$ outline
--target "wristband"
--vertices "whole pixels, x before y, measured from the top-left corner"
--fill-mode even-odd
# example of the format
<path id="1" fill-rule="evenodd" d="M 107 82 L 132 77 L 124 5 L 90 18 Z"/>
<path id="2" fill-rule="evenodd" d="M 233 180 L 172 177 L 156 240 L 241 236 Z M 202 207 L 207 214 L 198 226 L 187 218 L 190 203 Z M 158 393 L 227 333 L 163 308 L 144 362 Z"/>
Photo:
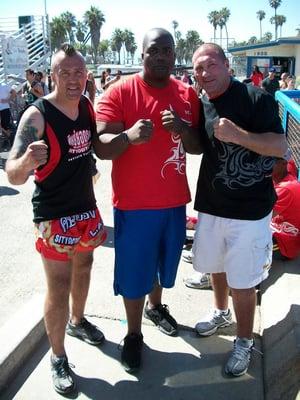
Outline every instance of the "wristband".
<path id="1" fill-rule="evenodd" d="M 131 144 L 130 140 L 128 136 L 127 131 L 123 131 L 121 134 L 122 138 L 122 141 L 127 144 L 129 144 L 127 145 Z"/>

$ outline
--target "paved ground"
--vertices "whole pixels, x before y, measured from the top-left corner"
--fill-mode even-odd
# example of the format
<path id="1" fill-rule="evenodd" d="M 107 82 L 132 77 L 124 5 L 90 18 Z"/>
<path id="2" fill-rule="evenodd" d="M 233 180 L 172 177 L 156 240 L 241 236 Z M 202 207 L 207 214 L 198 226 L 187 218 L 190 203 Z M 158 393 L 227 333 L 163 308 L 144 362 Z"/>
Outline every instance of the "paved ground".
<path id="1" fill-rule="evenodd" d="M 0 327 L 7 318 L 21 305 L 30 299 L 34 293 L 44 293 L 45 287 L 44 274 L 39 256 L 36 252 L 34 246 L 34 235 L 32 221 L 31 195 L 33 190 L 33 181 L 31 176 L 27 183 L 21 186 L 13 186 L 8 183 L 5 172 L 0 168 L 0 186 L 1 228 L 0 235 L 1 250 L 0 281 L 1 294 L 0 301 Z M 87 309 L 90 313 L 111 318 L 124 318 L 123 308 L 119 297 L 114 297 L 112 289 L 113 271 L 113 225 L 111 201 L 111 190 L 110 177 L 111 161 L 100 161 L 97 166 L 101 172 L 101 176 L 95 187 L 96 195 L 99 207 L 109 234 L 109 238 L 103 246 L 96 250 L 92 281 Z M 189 173 L 191 187 L 195 188 L 200 159 L 196 156 L 189 156 Z M 183 297 L 190 298 L 189 290 L 182 296 L 175 296 L 170 289 L 166 297 L 167 301 L 171 298 L 177 304 L 181 301 L 186 311 L 187 305 Z M 183 275 L 191 270 L 191 265 L 183 263 L 180 268 L 181 274 L 177 282 L 184 291 L 185 287 L 181 281 Z M 182 323 L 193 326 L 196 315 L 186 312 L 186 317 Z M 189 212 L 195 215 L 190 203 Z M 6 153 L 0 153 L 2 157 L 7 157 Z"/>
<path id="2" fill-rule="evenodd" d="M 224 335 L 201 339 L 197 338 L 194 333 L 186 330 L 181 330 L 179 336 L 172 338 L 162 334 L 155 328 L 147 325 L 143 326 L 145 345 L 143 355 L 143 367 L 137 376 L 130 375 L 125 372 L 119 362 L 120 353 L 118 346 L 121 336 L 125 334 L 126 326 L 122 321 L 115 321 L 93 318 L 94 322 L 101 326 L 106 335 L 107 341 L 99 348 L 90 346 L 74 338 L 67 338 L 66 343 L 69 354 L 70 363 L 74 364 L 74 371 L 78 385 L 79 392 L 76 398 L 80 399 L 123 400 L 154 400 L 199 400 L 210 399 L 227 400 L 231 399 L 246 400 L 263 400 L 262 392 L 261 357 L 255 352 L 249 373 L 241 378 L 235 379 L 225 376 L 222 370 L 222 366 L 231 348 L 231 337 L 223 330 Z M 47 344 L 43 342 L 30 361 L 26 363 L 22 372 L 10 387 L 9 391 L 4 394 L 2 399 L 29 400 L 54 400 L 62 397 L 52 390 L 49 368 L 49 354 Z"/>
<path id="3" fill-rule="evenodd" d="M 183 283 L 183 277 L 190 273 L 192 269 L 191 265 L 183 262 L 180 263 L 175 289 L 165 291 L 164 302 L 168 304 L 174 316 L 180 324 L 179 336 L 175 338 L 167 337 L 156 330 L 147 320 L 142 321 L 145 340 L 144 365 L 139 375 L 135 377 L 124 372 L 118 361 L 120 356 L 118 346 L 126 332 L 125 315 L 121 299 L 113 296 L 112 286 L 113 274 L 113 230 L 112 225 L 110 172 L 111 162 L 102 160 L 98 165 L 101 172 L 101 176 L 95 187 L 98 203 L 108 231 L 109 237 L 105 245 L 96 251 L 90 292 L 86 309 L 87 314 L 103 329 L 107 340 L 100 349 L 89 346 L 73 338 L 67 338 L 66 344 L 70 362 L 74 364 L 79 388 L 78 399 L 109 399 L 118 400 L 122 398 L 137 400 L 155 398 L 161 400 L 244 399 L 263 399 L 263 378 L 262 357 L 255 352 L 248 374 L 242 378 L 231 379 L 223 374 L 222 367 L 232 346 L 235 324 L 212 337 L 201 339 L 195 336 L 193 328 L 198 318 L 204 316 L 209 310 L 212 300 L 212 291 L 187 289 Z M 43 271 L 40 260 L 34 249 L 33 243 L 34 239 L 31 221 L 32 215 L 30 200 L 33 187 L 32 177 L 24 186 L 14 187 L 8 184 L 2 168 L 0 167 L 0 199 L 2 228 L 0 232 L 1 249 L 0 282 L 1 297 L 0 330 L 18 310 L 38 293 L 44 293 L 45 288 Z M 52 390 L 49 372 L 49 348 L 45 337 L 32 356 L 22 367 L 21 371 L 12 381 L 5 393 L 0 394 L 0 399 L 37 400 L 49 400 L 62 398 Z M 279 315 L 274 319 L 268 319 L 267 324 L 273 338 L 275 334 L 271 332 L 277 321 L 283 322 L 288 308 L 282 309 L 281 314 L 273 314 L 272 307 L 276 308 L 276 281 L 283 282 L 282 278 L 288 279 L 290 300 L 286 304 L 299 304 L 296 286 L 292 286 L 290 282 L 297 282 L 294 275 L 280 272 L 278 276 L 273 273 L 273 279 L 266 285 L 268 304 L 266 315 Z M 188 174 L 192 191 L 195 187 L 200 159 L 196 156 L 188 156 Z M 255 329 L 257 335 L 261 330 L 260 307 L 257 306 Z M 297 260 L 289 266 L 295 265 L 294 271 L 290 268 L 287 272 L 297 273 Z M 261 348 L 260 337 L 256 337 L 256 347 Z M 195 215 L 190 204 L 187 211 L 191 215 Z M 32 313 L 41 312 L 41 303 Z M 0 350 L 0 359 L 5 347 L 2 343 Z M 295 397 L 281 398 L 286 400 L 295 399 Z"/>

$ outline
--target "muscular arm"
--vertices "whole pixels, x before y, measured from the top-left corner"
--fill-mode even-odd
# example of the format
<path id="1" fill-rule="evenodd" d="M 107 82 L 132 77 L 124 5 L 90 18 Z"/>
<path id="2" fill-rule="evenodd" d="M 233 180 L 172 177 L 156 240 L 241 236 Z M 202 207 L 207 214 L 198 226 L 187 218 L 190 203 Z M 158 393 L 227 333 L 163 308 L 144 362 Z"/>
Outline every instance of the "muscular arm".
<path id="1" fill-rule="evenodd" d="M 278 134 L 273 132 L 257 133 L 253 133 L 245 130 L 226 118 L 220 118 L 214 125 L 214 134 L 217 139 L 224 142 L 237 144 L 261 155 L 268 156 L 273 156 L 282 158 L 287 153 L 288 145 L 284 134 Z"/>
<path id="2" fill-rule="evenodd" d="M 97 156 L 102 159 L 110 159 L 112 160 L 117 158 L 131 145 L 138 145 L 150 141 L 153 133 L 153 125 L 151 120 L 140 119 L 133 126 L 124 132 L 124 124 L 121 122 L 97 122 L 97 129 L 98 137 L 95 138 L 93 142 L 94 150 Z"/>
<path id="3" fill-rule="evenodd" d="M 8 179 L 11 184 L 18 185 L 22 184 L 26 182 L 32 170 L 47 162 L 47 146 L 44 141 L 39 140 L 42 136 L 44 128 L 44 121 L 40 112 L 34 107 L 29 107 L 21 118 L 14 143 L 8 158 L 6 165 L 6 172 L 8 176 Z"/>
<path id="4" fill-rule="evenodd" d="M 94 140 L 93 144 L 95 153 L 100 159 L 109 159 L 111 160 L 116 158 L 122 154 L 126 150 L 129 145 L 124 139 L 121 134 L 124 130 L 124 125 L 120 122 L 101 122 L 97 121 L 97 130 L 98 136 Z"/>

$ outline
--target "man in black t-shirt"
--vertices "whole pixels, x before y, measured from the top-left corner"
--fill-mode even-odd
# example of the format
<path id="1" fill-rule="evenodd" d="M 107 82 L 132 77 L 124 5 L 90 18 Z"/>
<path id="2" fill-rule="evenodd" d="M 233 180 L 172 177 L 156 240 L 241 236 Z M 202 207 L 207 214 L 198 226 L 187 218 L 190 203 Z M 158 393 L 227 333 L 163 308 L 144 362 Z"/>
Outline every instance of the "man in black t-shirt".
<path id="1" fill-rule="evenodd" d="M 39 99 L 29 106 L 21 117 L 13 147 L 6 165 L 6 170 L 10 183 L 17 185 L 25 183 L 33 169 L 36 188 L 32 199 L 36 232 L 36 247 L 41 255 L 47 281 L 47 289 L 44 318 L 47 333 L 52 350 L 51 359 L 51 367 L 54 389 L 59 393 L 65 395 L 74 391 L 76 385 L 68 363 L 64 344 L 65 332 L 93 345 L 98 345 L 104 341 L 104 334 L 94 325 L 84 318 L 84 310 L 88 294 L 94 249 L 102 243 L 106 236 L 101 218 L 96 205 L 92 181 L 92 167 L 93 163 L 91 153 L 92 139 L 96 132 L 95 118 L 91 103 L 82 94 L 88 76 L 83 56 L 70 45 L 66 44 L 52 56 L 51 75 L 54 84 L 54 90 L 44 98 Z M 69 297 L 71 297 L 70 317 L 69 314 Z"/>
<path id="2" fill-rule="evenodd" d="M 228 72 L 228 62 L 222 49 L 214 44 L 204 44 L 197 49 L 193 57 L 194 75 L 200 86 L 205 90 L 201 99 L 205 122 L 201 128 L 198 143 L 193 149 L 194 153 L 203 153 L 196 193 L 195 208 L 199 213 L 193 248 L 194 268 L 203 273 L 211 273 L 215 299 L 215 308 L 211 317 L 198 322 L 195 329 L 200 336 L 208 336 L 216 332 L 218 328 L 232 325 L 232 316 L 228 306 L 228 295 L 231 290 L 237 325 L 237 336 L 232 353 L 225 367 L 225 372 L 237 376 L 243 375 L 248 369 L 253 342 L 252 334 L 256 300 L 255 286 L 267 277 L 272 253 L 272 241 L 270 227 L 271 212 L 275 199 L 271 176 L 274 157 L 284 157 L 287 152 L 287 145 L 278 114 L 275 100 L 261 89 L 232 80 Z M 190 152 L 190 144 L 186 137 L 184 145 Z"/>
<path id="3" fill-rule="evenodd" d="M 273 67 L 269 69 L 269 74 L 262 82 L 262 88 L 264 89 L 270 94 L 274 97 L 275 97 L 275 92 L 278 90 L 280 90 L 280 87 L 278 79 L 276 77 L 276 68 Z"/>

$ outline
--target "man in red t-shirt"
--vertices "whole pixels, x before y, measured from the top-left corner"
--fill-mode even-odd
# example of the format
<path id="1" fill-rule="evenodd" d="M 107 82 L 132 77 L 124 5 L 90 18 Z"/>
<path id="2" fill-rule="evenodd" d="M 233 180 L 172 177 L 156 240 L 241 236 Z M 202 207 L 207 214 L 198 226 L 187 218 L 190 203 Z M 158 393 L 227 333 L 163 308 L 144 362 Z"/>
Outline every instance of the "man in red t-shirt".
<path id="1" fill-rule="evenodd" d="M 300 182 L 297 181 L 297 176 L 293 172 L 295 169 L 295 165 L 293 161 L 287 162 L 286 160 L 280 159 L 275 164 L 272 175 L 275 189 L 278 197 L 274 207 L 271 225 L 273 233 L 273 238 L 277 245 L 281 255 L 290 259 L 296 258 L 300 253 Z"/>
<path id="2" fill-rule="evenodd" d="M 128 333 L 124 340 L 121 360 L 127 372 L 134 372 L 140 367 L 143 338 L 141 331 L 141 324 L 145 295 L 149 294 L 143 316 L 153 321 L 164 334 L 173 335 L 177 333 L 177 323 L 170 314 L 167 306 L 161 304 L 162 287 L 171 288 L 174 284 L 178 265 L 185 236 L 185 206 L 191 199 L 186 174 L 186 158 L 182 140 L 187 135 L 198 136 L 194 129 L 198 126 L 199 101 L 193 89 L 170 77 L 175 62 L 174 41 L 172 35 L 164 29 L 154 28 L 146 34 L 143 43 L 143 71 L 117 83 L 104 94 L 97 106 L 96 116 L 99 136 L 99 140 L 94 145 L 96 153 L 101 159 L 113 159 L 112 178 L 115 231 L 115 261 L 114 292 L 123 296 L 128 322 Z"/>

